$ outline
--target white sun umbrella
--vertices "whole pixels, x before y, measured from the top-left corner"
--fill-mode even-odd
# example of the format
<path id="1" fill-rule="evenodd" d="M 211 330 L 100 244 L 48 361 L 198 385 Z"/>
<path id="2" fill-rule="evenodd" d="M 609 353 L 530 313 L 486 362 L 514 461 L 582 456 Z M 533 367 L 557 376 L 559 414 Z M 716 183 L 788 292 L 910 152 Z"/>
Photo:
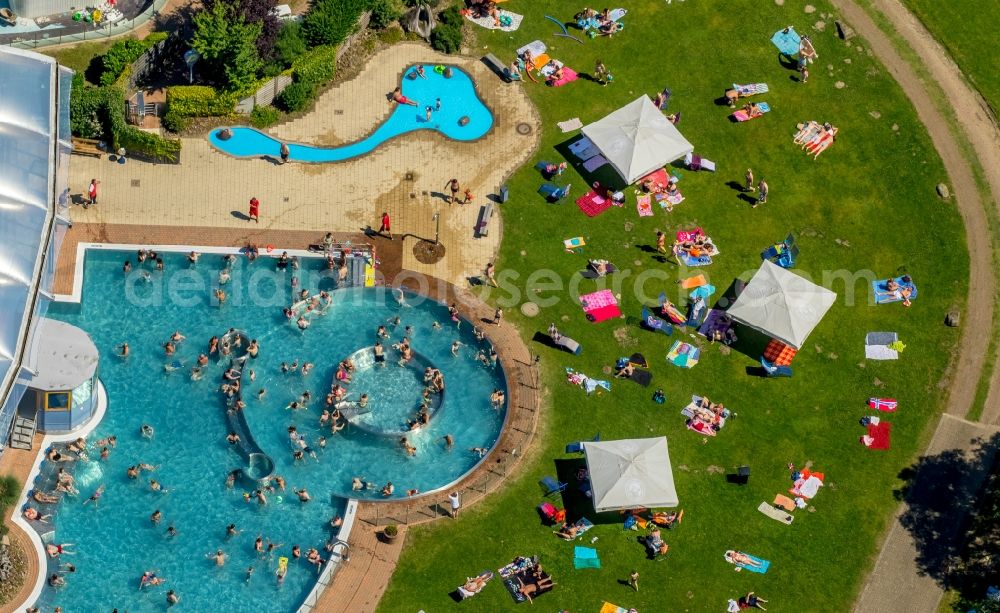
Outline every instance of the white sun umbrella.
<path id="1" fill-rule="evenodd" d="M 610 511 L 642 507 L 676 507 L 679 503 L 672 473 L 666 436 L 651 438 L 587 442 L 583 444 L 592 491 L 593 502 L 596 512 Z"/>

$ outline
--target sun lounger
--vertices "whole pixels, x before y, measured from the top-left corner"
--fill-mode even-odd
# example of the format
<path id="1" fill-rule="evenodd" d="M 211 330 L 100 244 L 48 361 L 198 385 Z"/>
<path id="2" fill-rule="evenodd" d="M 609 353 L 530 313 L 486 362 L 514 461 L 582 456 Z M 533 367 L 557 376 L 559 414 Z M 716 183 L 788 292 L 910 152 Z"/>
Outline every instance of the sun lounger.
<path id="1" fill-rule="evenodd" d="M 716 164 L 712 161 L 692 153 L 687 153 L 684 159 L 685 167 L 693 171 L 698 171 L 703 170 L 711 172 L 716 172 Z"/>
<path id="2" fill-rule="evenodd" d="M 758 507 L 758 511 L 771 518 L 787 525 L 791 525 L 795 517 L 783 510 L 775 508 L 775 507 L 765 502 L 761 502 Z"/>
<path id="3" fill-rule="evenodd" d="M 560 482 L 554 477 L 550 476 L 546 476 L 538 482 L 543 489 L 546 497 L 558 493 L 560 493 L 565 490 L 568 484 L 566 483 Z"/>

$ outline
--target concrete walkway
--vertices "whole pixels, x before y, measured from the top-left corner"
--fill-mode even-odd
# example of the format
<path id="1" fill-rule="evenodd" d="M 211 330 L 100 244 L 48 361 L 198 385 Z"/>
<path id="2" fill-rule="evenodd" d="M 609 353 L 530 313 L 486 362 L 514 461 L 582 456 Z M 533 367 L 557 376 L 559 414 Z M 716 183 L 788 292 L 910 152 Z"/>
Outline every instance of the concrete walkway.
<path id="1" fill-rule="evenodd" d="M 412 63 L 459 65 L 474 77 L 480 96 L 494 114 L 495 126 L 484 138 L 473 142 L 454 142 L 436 133 L 412 133 L 396 138 L 367 155 L 341 163 L 279 165 L 260 159 L 236 159 L 216 151 L 204 137 L 183 139 L 180 166 L 130 161 L 123 166 L 104 159 L 73 156 L 70 173 L 71 193 L 80 195 L 94 177 L 101 181 L 99 204 L 86 210 L 74 206 L 73 221 L 90 224 L 156 225 L 181 227 L 248 228 L 245 215 L 251 196 L 261 200 L 261 229 L 327 231 L 355 233 L 372 224 L 377 229 L 382 212 L 389 212 L 397 241 L 405 234 L 403 267 L 463 285 L 467 277 L 478 276 L 495 254 L 502 236 L 499 213 L 494 216 L 488 237 L 473 238 L 480 207 L 502 182 L 536 150 L 541 129 L 536 114 L 520 84 L 504 84 L 482 64 L 469 58 L 441 55 L 421 44 L 398 44 L 373 56 L 357 76 L 324 92 L 311 113 L 269 131 L 279 139 L 333 146 L 358 139 L 373 131 L 392 109 L 384 96 L 398 84 L 403 70 Z M 419 262 L 411 249 L 418 238 L 435 239 L 435 213 L 440 213 L 440 239 L 446 250 L 443 260 L 430 265 Z M 473 205 L 448 205 L 439 194 L 453 176 L 476 195 Z"/>

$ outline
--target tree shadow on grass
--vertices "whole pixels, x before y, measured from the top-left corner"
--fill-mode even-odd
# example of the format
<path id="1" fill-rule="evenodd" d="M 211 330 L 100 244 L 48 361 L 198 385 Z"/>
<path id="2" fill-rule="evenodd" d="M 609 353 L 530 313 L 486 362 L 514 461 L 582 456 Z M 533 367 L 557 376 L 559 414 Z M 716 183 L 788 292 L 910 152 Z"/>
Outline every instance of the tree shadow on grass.
<path id="1" fill-rule="evenodd" d="M 974 448 L 967 453 L 953 449 L 931 456 L 922 456 L 912 465 L 902 470 L 898 476 L 907 482 L 893 495 L 907 506 L 899 521 L 913 539 L 917 553 L 916 563 L 920 573 L 933 579 L 944 589 L 956 589 L 975 598 L 981 598 L 987 586 L 997 581 L 997 572 L 993 560 L 1000 556 L 1000 541 L 996 537 L 997 523 L 1000 518 L 996 487 L 986 488 L 983 499 L 979 500 L 988 476 L 995 467 L 996 453 L 1000 443 L 1000 433 L 987 439 L 978 439 Z"/>

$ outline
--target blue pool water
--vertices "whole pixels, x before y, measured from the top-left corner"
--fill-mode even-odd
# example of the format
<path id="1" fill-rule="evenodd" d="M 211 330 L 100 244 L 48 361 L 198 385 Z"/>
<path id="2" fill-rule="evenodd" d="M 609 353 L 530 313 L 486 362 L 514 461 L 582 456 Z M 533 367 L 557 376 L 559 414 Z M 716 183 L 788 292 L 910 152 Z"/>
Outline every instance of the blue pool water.
<path id="1" fill-rule="evenodd" d="M 456 331 L 444 307 L 409 295 L 412 308 L 402 307 L 378 289 L 335 290 L 333 306 L 303 333 L 285 319 L 280 309 L 291 302 L 290 273 L 276 273 L 270 258 L 235 263 L 225 306 L 213 306 L 208 299 L 222 265 L 221 255 L 206 255 L 191 269 L 182 254 L 164 254 L 165 273 L 137 265 L 133 253 L 91 250 L 87 255 L 81 305 L 54 304 L 48 315 L 86 329 L 101 352 L 100 376 L 109 394 L 108 412 L 88 441 L 116 434 L 119 442 L 108 460 L 79 464 L 77 482 L 81 495 L 60 503 L 54 523 L 56 543 L 74 543 L 77 554 L 67 559 L 77 566 L 64 589 L 45 589 L 39 604 L 46 611 L 59 604 L 69 611 L 148 611 L 164 609 L 166 589 L 174 589 L 182 598 L 177 611 L 294 611 L 311 588 L 317 575 L 312 564 L 292 560 L 285 584 L 278 588 L 274 575 L 277 555 L 289 555 L 292 544 L 320 549 L 330 536 L 329 519 L 343 510 L 343 498 L 353 494 L 381 499 L 378 492 L 351 492 L 351 478 L 358 475 L 380 485 L 392 480 L 398 499 L 413 487 L 426 492 L 454 481 L 480 461 L 468 448 L 493 446 L 504 417 L 489 406 L 491 389 L 505 386 L 502 372 L 484 367 L 473 359 L 480 346 L 467 323 Z M 447 385 L 442 407 L 423 430 L 408 435 L 418 454 L 407 458 L 395 436 L 379 436 L 352 425 L 337 434 L 319 428 L 318 418 L 338 360 L 374 343 L 376 327 L 399 315 L 403 322 L 387 343 L 388 367 L 360 370 L 350 389 L 352 397 L 368 390 L 374 413 L 394 427 L 417 409 L 422 384 L 410 370 L 400 368 L 388 343 L 400 341 L 404 326 L 412 326 L 412 344 L 421 356 L 442 370 Z M 224 483 L 227 472 L 246 463 L 226 441 L 225 405 L 217 389 L 227 362 L 212 359 L 202 380 L 192 381 L 188 372 L 212 335 L 221 336 L 231 326 L 243 330 L 261 343 L 260 357 L 247 363 L 257 376 L 254 382 L 245 381 L 246 418 L 258 443 L 271 457 L 289 489 L 307 487 L 314 500 L 302 505 L 290 490 L 265 506 L 242 501 L 246 483 L 227 490 Z M 286 431 L 293 423 L 313 445 L 319 457 L 295 464 Z M 321 260 L 303 259 L 299 288 L 328 289 L 333 283 L 321 275 Z M 257 534 L 283 545 L 272 560 L 256 559 L 252 546 Z M 138 592 L 138 580 L 144 570 L 156 570 L 168 583 Z M 165 357 L 162 345 L 175 329 L 187 336 L 173 358 Z M 309 375 L 281 373 L 282 361 L 316 363 Z M 126 478 L 126 468 L 142 461 L 159 467 L 136 481 Z M 284 407 L 307 389 L 313 397 L 309 410 L 292 412 Z M 231 559 L 220 569 L 204 556 L 221 547 Z M 101 483 L 107 487 L 99 506 L 82 503 Z M 142 439 L 138 431 L 145 422 L 156 428 L 153 440 Z M 116 345 L 128 341 L 132 355 L 124 359 L 115 356 Z M 227 541 L 225 527 L 235 522 L 243 533 Z M 136 269 L 126 278 L 120 268 L 129 255 Z M 147 485 L 155 477 L 169 492 L 156 494 Z M 445 433 L 455 436 L 455 449 L 447 451 L 442 440 Z M 154 527 L 148 516 L 159 508 L 165 519 Z M 454 339 L 465 343 L 457 358 L 449 350 Z M 169 373 L 163 368 L 177 358 L 185 367 Z M 315 444 L 322 431 L 329 440 L 324 451 Z M 171 523 L 180 533 L 171 540 L 164 533 Z M 245 583 L 245 569 L 252 564 L 257 572 Z M 143 281 L 139 269 L 150 274 L 150 282 Z M 258 389 L 267 389 L 263 400 L 257 400 Z"/>
<path id="2" fill-rule="evenodd" d="M 393 102 L 394 107 L 390 117 L 367 137 L 359 141 L 338 147 L 328 148 L 289 143 L 290 160 L 316 163 L 342 161 L 369 153 L 385 142 L 399 135 L 420 130 L 434 130 L 454 140 L 467 141 L 478 139 L 486 134 L 493 125 L 493 115 L 477 95 L 472 78 L 460 69 L 452 67 L 453 75 L 447 79 L 427 65 L 425 69 L 426 78 L 408 78 L 417 68 L 408 68 L 401 84 L 403 96 L 418 103 L 417 107 Z M 221 151 L 237 157 L 253 157 L 268 156 L 279 158 L 281 141 L 252 128 L 231 127 L 232 135 L 228 140 L 220 140 L 218 128 L 209 134 L 209 142 Z M 355 101 L 360 104 L 387 104 L 384 98 L 370 101 Z M 427 106 L 432 107 L 431 120 L 426 119 Z M 469 122 L 463 126 L 458 121 L 468 116 Z M 437 99 L 441 102 L 441 110 L 436 110 Z"/>

